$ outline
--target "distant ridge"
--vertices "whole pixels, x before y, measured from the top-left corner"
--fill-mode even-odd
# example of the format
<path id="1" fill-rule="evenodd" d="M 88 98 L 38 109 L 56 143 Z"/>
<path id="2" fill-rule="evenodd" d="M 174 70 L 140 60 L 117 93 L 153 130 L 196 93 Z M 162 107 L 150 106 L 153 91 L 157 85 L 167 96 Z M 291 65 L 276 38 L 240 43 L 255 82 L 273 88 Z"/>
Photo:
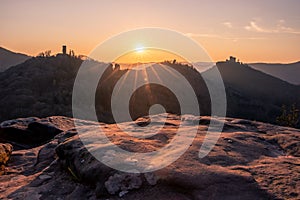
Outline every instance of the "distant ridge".
<path id="1" fill-rule="evenodd" d="M 298 61 L 298 62 L 286 64 L 274 63 L 250 63 L 249 66 L 255 69 L 259 70 L 263 72 L 271 75 L 293 84 L 296 85 L 300 85 L 300 61 Z"/>
<path id="2" fill-rule="evenodd" d="M 196 63 L 192 63 L 193 66 L 196 70 L 197 68 L 197 71 L 201 73 L 213 67 L 216 63 L 212 62 L 194 62 Z"/>
<path id="3" fill-rule="evenodd" d="M 13 52 L 2 47 L 0 47 L 0 72 L 2 72 L 6 70 L 12 66 L 18 65 L 18 64 L 22 63 L 31 57 L 24 54 L 18 53 Z"/>

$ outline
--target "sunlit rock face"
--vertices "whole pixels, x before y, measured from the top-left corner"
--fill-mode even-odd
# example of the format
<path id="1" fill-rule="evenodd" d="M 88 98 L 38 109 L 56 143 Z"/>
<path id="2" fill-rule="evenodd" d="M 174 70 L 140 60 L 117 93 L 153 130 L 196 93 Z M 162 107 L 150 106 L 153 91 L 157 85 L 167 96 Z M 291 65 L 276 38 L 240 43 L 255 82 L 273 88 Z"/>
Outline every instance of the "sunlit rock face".
<path id="1" fill-rule="evenodd" d="M 63 117 L 52 117 L 44 119 L 34 118 L 17 119 L 19 126 L 6 122 L 4 127 L 14 126 L 15 129 L 26 130 L 30 121 L 47 121 L 49 126 L 62 130 L 48 142 L 34 148 L 14 150 L 5 168 L 5 174 L 0 176 L 0 199 L 7 199 L 75 199 L 155 199 L 299 199 L 300 161 L 300 130 L 242 119 L 226 118 L 223 130 L 216 144 L 207 156 L 200 159 L 198 155 L 205 136 L 213 133 L 206 131 L 211 120 L 219 121 L 223 119 L 206 117 L 188 116 L 189 126 L 198 126 L 198 131 L 192 143 L 180 158 L 166 167 L 153 172 L 145 173 L 131 173 L 121 172 L 109 167 L 96 159 L 86 149 L 73 125 L 74 119 Z M 149 134 L 149 137 L 141 138 L 133 137 L 128 133 L 143 130 L 149 123 L 149 117 L 143 117 L 133 122 L 125 122 L 121 124 L 129 132 L 124 134 L 115 124 L 107 124 L 83 120 L 75 121 L 85 130 L 84 134 L 91 135 L 95 134 L 93 126 L 100 126 L 104 128 L 107 136 L 113 144 L 117 145 L 121 148 L 133 152 L 149 152 L 158 150 L 172 141 L 180 124 L 185 116 L 179 116 L 168 113 L 168 120 L 164 119 L 165 115 L 156 115 L 151 117 L 154 131 L 160 127 L 158 134 L 150 135 L 150 129 L 144 134 Z M 99 144 L 94 147 L 100 150 L 106 148 L 107 144 Z M 114 152 L 108 152 L 107 160 L 114 156 Z M 162 155 L 164 160 L 170 159 L 167 155 Z M 45 129 L 44 135 L 53 129 Z M 199 124 L 195 124 L 196 119 L 200 119 Z M 131 160 L 134 165 L 139 161 Z M 17 141 L 10 141 L 16 145 Z M 189 130 L 187 126 L 186 130 L 187 134 Z M 172 155 L 173 151 L 167 154 Z"/>

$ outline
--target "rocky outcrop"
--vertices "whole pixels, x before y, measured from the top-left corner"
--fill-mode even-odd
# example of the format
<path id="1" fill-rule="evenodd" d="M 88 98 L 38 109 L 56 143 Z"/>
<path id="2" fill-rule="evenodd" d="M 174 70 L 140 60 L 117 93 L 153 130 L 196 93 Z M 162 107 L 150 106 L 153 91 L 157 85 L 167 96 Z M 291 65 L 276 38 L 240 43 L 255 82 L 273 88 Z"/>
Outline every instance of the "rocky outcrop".
<path id="1" fill-rule="evenodd" d="M 59 127 L 64 125 L 53 124 L 59 117 L 53 117 L 41 119 L 34 117 L 29 118 L 22 118 L 14 120 L 5 121 L 0 124 L 0 142 L 6 142 L 12 144 L 14 147 L 14 149 L 27 149 L 39 146 L 51 140 L 55 136 L 64 131 Z"/>
<path id="2" fill-rule="evenodd" d="M 0 176 L 0 199 L 7 199 L 103 199 L 235 199 L 300 199 L 300 160 L 299 156 L 300 146 L 300 130 L 268 124 L 246 120 L 227 118 L 225 122 L 224 130 L 212 151 L 205 157 L 201 159 L 198 157 L 199 149 L 207 132 L 207 125 L 210 120 L 218 121 L 218 118 L 201 117 L 197 135 L 188 149 L 180 158 L 165 168 L 149 173 L 127 173 L 118 171 L 107 166 L 93 157 L 83 145 L 76 131 L 72 125 L 72 119 L 60 117 L 47 118 L 50 127 L 54 126 L 63 131 L 55 136 L 50 142 L 34 148 L 13 151 L 5 175 Z M 120 147 L 129 151 L 144 152 L 152 151 L 162 147 L 171 141 L 177 128 L 181 122 L 178 116 L 169 115 L 170 119 L 157 135 L 147 138 L 134 138 L 127 134 L 122 133 L 114 124 L 100 124 L 105 127 L 106 133 L 112 142 Z M 84 134 L 91 134 L 93 126 L 98 123 L 80 120 Z M 132 131 L 139 131 L 134 122 L 126 122 L 122 124 Z M 139 118 L 138 123 L 143 125 L 149 123 L 147 118 Z M 162 125 L 160 116 L 155 116 L 155 124 Z M 99 149 L 105 148 L 106 144 L 95 147 Z M 24 130 L 28 129 L 28 125 L 24 125 Z M 194 126 L 192 121 L 190 126 Z"/>

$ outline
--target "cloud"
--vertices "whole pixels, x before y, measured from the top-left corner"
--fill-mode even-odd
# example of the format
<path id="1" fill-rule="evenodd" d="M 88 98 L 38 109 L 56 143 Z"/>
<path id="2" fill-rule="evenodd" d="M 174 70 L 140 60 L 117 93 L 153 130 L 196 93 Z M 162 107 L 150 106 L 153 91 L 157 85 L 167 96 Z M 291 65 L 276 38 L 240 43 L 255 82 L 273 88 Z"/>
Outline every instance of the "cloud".
<path id="1" fill-rule="evenodd" d="M 189 37 L 210 37 L 217 38 L 220 36 L 216 34 L 206 34 L 192 33 L 185 33 L 187 34 L 183 34 Z"/>
<path id="2" fill-rule="evenodd" d="M 300 31 L 297 31 L 290 27 L 286 27 L 285 24 L 285 20 L 282 19 L 278 21 L 277 26 L 278 30 L 279 30 L 286 33 L 300 34 Z"/>
<path id="3" fill-rule="evenodd" d="M 245 26 L 244 28 L 249 31 L 252 31 L 262 33 L 283 33 L 296 34 L 300 34 L 300 31 L 297 31 L 290 27 L 286 27 L 285 24 L 285 20 L 281 19 L 282 20 L 278 20 L 276 27 L 272 29 L 267 29 L 260 26 L 254 21 L 250 21 L 249 25 Z"/>
<path id="4" fill-rule="evenodd" d="M 231 22 L 223 22 L 225 23 L 221 23 L 228 28 L 232 28 L 233 27 Z"/>
<path id="5" fill-rule="evenodd" d="M 237 42 L 239 40 L 259 40 L 266 39 L 268 38 L 262 37 L 233 37 L 235 36 L 231 37 L 227 37 L 223 35 L 215 34 L 207 34 L 191 33 L 186 33 L 185 35 L 189 37 L 197 38 L 200 37 L 209 38 L 213 38 L 227 40 L 231 40 L 235 42 Z"/>
<path id="6" fill-rule="evenodd" d="M 245 26 L 245 29 L 249 31 L 263 32 L 265 33 L 272 32 L 271 30 L 267 30 L 263 28 L 258 26 L 256 23 L 257 22 L 251 21 L 249 26 Z"/>

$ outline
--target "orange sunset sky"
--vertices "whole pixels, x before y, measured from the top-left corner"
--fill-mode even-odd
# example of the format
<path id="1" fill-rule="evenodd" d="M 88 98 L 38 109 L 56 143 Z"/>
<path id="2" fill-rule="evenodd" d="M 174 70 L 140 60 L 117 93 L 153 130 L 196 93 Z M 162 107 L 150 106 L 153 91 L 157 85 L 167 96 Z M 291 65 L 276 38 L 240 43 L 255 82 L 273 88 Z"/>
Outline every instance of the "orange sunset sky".
<path id="1" fill-rule="evenodd" d="M 230 55 L 234 55 L 244 62 L 280 62 L 284 63 L 300 61 L 300 16 L 299 12 L 300 0 L 260 0 L 246 1 L 230 0 L 226 1 L 176 0 L 113 0 L 103 0 L 81 1 L 77 0 L 43 1 L 36 1 L 32 0 L 22 1 L 1 0 L 0 13 L 1 34 L 0 46 L 14 51 L 36 56 L 40 51 L 50 50 L 54 53 L 61 51 L 61 45 L 65 44 L 77 54 L 88 55 L 95 47 L 108 38 L 121 32 L 144 27 L 158 27 L 170 29 L 180 32 L 191 38 L 204 47 L 214 61 L 223 60 Z"/>

